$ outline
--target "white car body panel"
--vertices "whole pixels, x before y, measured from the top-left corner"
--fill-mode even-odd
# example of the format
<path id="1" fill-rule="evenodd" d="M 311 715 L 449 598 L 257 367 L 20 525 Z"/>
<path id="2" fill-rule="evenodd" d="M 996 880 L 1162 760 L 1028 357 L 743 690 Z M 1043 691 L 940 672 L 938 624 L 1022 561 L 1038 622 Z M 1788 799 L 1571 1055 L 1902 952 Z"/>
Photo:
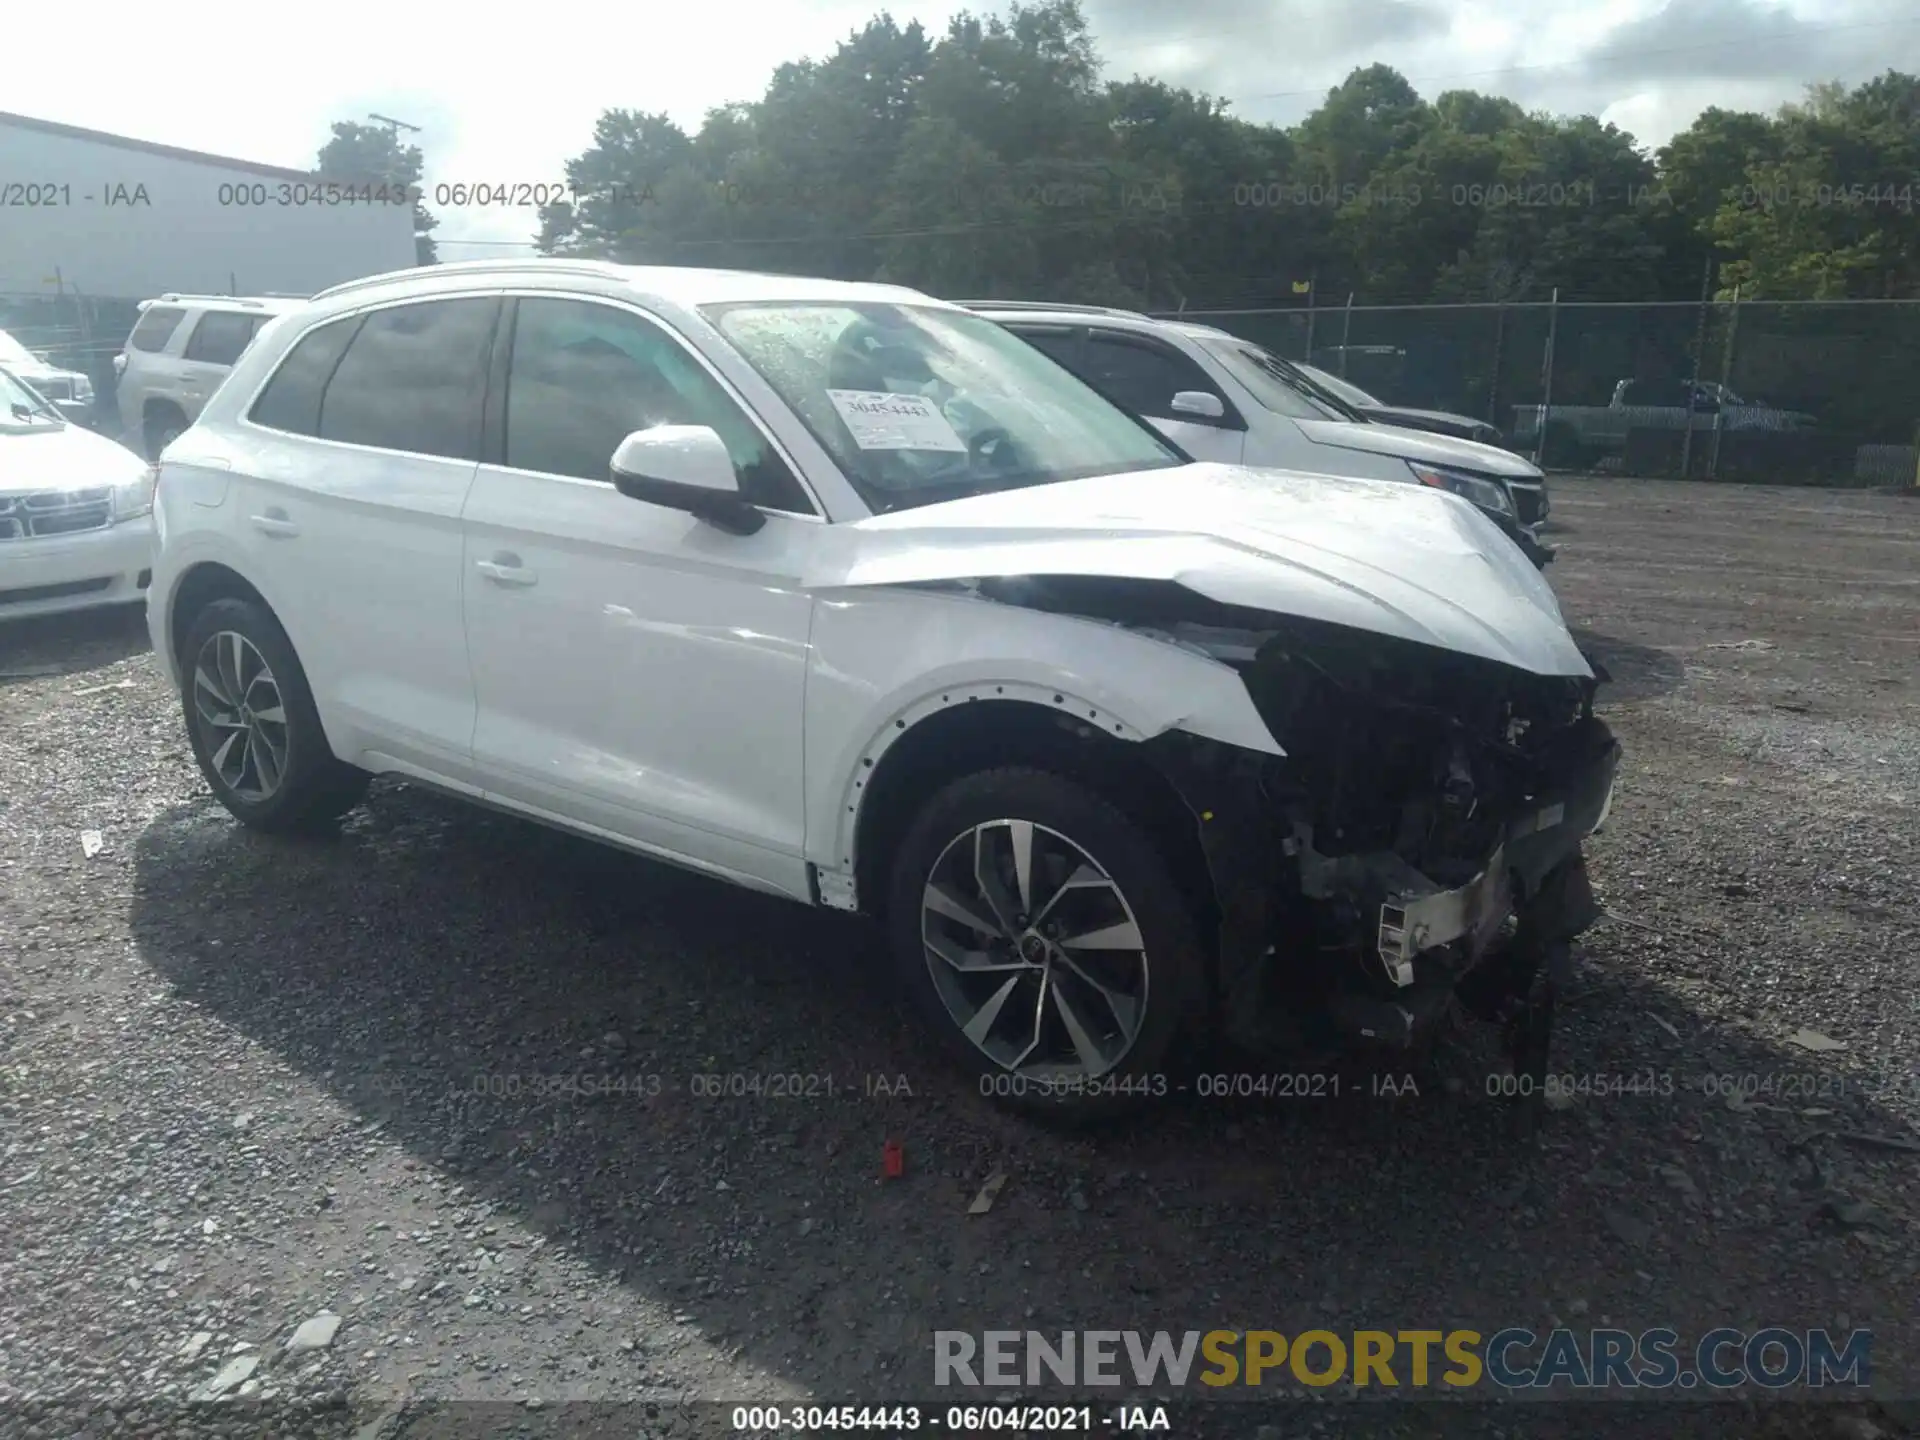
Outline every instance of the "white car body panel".
<path id="1" fill-rule="evenodd" d="M 957 309 L 894 287 L 722 272 L 628 269 L 593 262 L 446 265 L 341 287 L 265 330 L 164 461 L 151 624 L 156 648 L 175 680 L 186 658 L 171 654 L 172 601 L 190 568 L 207 560 L 238 570 L 273 607 L 297 649 L 335 755 L 376 772 L 395 772 L 774 893 L 795 896 L 847 894 L 865 764 L 962 691 L 1060 708 L 1131 741 L 1178 729 L 1256 751 L 1279 752 L 1237 672 L 1195 648 L 1118 625 L 993 602 L 963 583 L 987 577 L 1053 573 L 1167 580 L 1231 605 L 1320 619 L 1456 650 L 1545 675 L 1588 675 L 1547 584 L 1498 530 L 1461 499 L 1423 486 L 1202 464 L 1012 490 L 875 516 L 804 424 L 699 310 L 728 299 L 865 300 Z M 278 362 L 310 327 L 386 304 L 477 295 L 561 295 L 626 307 L 658 320 L 711 368 L 784 453 L 823 514 L 779 515 L 744 536 L 590 482 L 264 430 L 245 417 Z M 1352 466 L 1386 460 L 1343 449 Z"/>
<path id="2" fill-rule="evenodd" d="M 1540 483 L 1541 472 L 1522 457 L 1495 446 L 1430 432 L 1371 422 L 1364 424 L 1333 420 L 1292 422 L 1317 447 L 1421 461 L 1533 484 Z"/>
<path id="3" fill-rule="evenodd" d="M 152 515 L 142 515 L 94 529 L 56 536 L 0 538 L 0 619 L 137 603 L 145 597 L 137 578 L 154 564 L 155 537 Z M 57 426 L 44 421 L 19 426 L 0 416 L 0 516 L 10 517 L 13 497 L 52 492 L 72 493 L 122 484 L 139 479 L 148 468 L 138 456 L 100 435 L 71 424 Z M 6 593 L 103 581 L 102 587 L 75 594 L 7 599 Z M 0 518 L 0 533 L 15 527 Z"/>
<path id="4" fill-rule="evenodd" d="M 774 514 L 754 536 L 731 536 L 682 512 L 633 501 L 606 484 L 482 466 L 466 508 L 465 609 L 477 707 L 472 752 L 490 796 L 571 814 L 634 842 L 696 852 L 726 850 L 728 869 L 803 888 L 804 797 L 801 776 L 801 729 L 812 604 L 797 578 L 823 527 L 815 521 Z"/>
<path id="5" fill-rule="evenodd" d="M 1105 622 L 1018 609 L 966 593 L 856 588 L 817 596 L 806 699 L 806 757 L 809 859 L 826 871 L 853 865 L 852 841 L 865 779 L 889 747 L 926 716 L 955 705 L 1015 700 L 1054 709 L 1133 742 L 1176 729 L 1266 753 L 1281 754 L 1234 669 L 1208 656 Z"/>
<path id="6" fill-rule="evenodd" d="M 470 782 L 474 700 L 460 593 L 463 551 L 460 517 L 476 464 L 337 444 L 308 437 L 210 429 L 195 426 L 170 446 L 158 501 L 166 534 L 183 508 L 217 514 L 225 542 L 220 560 L 246 577 L 269 600 L 300 656 L 335 754 L 349 760 L 369 751 Z"/>
<path id="7" fill-rule="evenodd" d="M 836 531 L 838 556 L 806 578 L 820 587 L 895 584 L 1019 574 L 1109 575 L 1174 581 L 1224 603 L 1317 619 L 1454 650 L 1543 675 L 1590 676 L 1590 668 L 1567 632 L 1552 587 L 1491 522 L 1463 499 L 1428 487 L 1222 466 L 1196 466 L 1013 490 L 883 515 Z"/>

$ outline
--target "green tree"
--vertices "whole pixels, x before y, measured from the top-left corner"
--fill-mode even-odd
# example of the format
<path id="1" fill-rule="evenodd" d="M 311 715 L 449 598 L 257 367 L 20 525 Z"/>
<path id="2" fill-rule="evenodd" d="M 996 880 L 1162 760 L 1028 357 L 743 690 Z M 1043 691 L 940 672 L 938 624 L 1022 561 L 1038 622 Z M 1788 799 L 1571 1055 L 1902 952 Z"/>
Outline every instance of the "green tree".
<path id="1" fill-rule="evenodd" d="M 333 122 L 331 137 L 318 153 L 317 172 L 323 178 L 347 184 L 379 186 L 418 194 L 423 158 L 418 145 L 402 145 L 394 128 L 350 122 Z M 437 262 L 437 248 L 431 234 L 438 221 L 416 198 L 414 209 L 416 264 L 427 265 Z"/>

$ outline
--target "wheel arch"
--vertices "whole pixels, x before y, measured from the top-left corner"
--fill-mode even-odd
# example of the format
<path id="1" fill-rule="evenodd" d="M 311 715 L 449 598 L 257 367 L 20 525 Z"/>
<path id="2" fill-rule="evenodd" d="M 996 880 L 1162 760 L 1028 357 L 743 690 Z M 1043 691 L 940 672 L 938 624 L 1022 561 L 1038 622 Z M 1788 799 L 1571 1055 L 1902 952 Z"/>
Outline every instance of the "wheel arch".
<path id="1" fill-rule="evenodd" d="M 172 587 L 167 602 L 166 629 L 170 667 L 177 675 L 182 673 L 184 644 L 195 617 L 209 605 L 219 600 L 230 598 L 247 600 L 261 605 L 285 630 L 285 625 L 268 599 L 239 572 L 216 560 L 201 560 L 192 564 Z"/>
<path id="2" fill-rule="evenodd" d="M 1088 786 L 1147 830 L 1161 849 L 1203 927 L 1214 911 L 1213 891 L 1196 817 L 1171 782 L 1147 756 L 1139 742 L 1146 738 L 1126 722 L 1075 696 L 1042 686 L 996 683 L 956 688 L 927 698 L 894 718 L 863 755 L 842 810 L 840 861 L 861 910 L 880 916 L 885 906 L 887 863 L 922 801 L 943 786 L 970 773 L 1022 764 L 1042 768 Z"/>

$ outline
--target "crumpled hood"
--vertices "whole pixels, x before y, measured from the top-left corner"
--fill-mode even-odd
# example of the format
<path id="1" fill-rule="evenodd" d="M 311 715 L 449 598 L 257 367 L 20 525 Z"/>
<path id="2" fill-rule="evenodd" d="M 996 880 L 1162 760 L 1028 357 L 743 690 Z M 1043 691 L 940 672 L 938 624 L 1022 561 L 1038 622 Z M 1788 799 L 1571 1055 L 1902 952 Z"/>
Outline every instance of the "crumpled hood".
<path id="1" fill-rule="evenodd" d="M 1173 581 L 1221 603 L 1309 618 L 1420 642 L 1541 674 L 1586 677 L 1593 673 L 1565 628 L 1553 590 L 1517 547 L 1466 501 L 1431 487 L 1214 464 L 1193 465 L 1018 489 L 906 510 L 826 528 L 827 542 L 803 584 L 816 590 L 1020 575 L 1095 575 Z"/>
<path id="2" fill-rule="evenodd" d="M 30 490 L 79 489 L 120 484 L 139 478 L 147 464 L 132 451 L 100 435 L 70 424 L 57 427 L 43 420 L 26 427 L 0 415 L 0 491 L 15 493 Z"/>
<path id="3" fill-rule="evenodd" d="M 1339 448 L 1392 456 L 1462 469 L 1479 474 L 1538 481 L 1542 472 L 1529 461 L 1500 447 L 1432 432 L 1373 422 L 1361 423 L 1333 420 L 1306 420 L 1294 422 L 1315 443 Z"/>

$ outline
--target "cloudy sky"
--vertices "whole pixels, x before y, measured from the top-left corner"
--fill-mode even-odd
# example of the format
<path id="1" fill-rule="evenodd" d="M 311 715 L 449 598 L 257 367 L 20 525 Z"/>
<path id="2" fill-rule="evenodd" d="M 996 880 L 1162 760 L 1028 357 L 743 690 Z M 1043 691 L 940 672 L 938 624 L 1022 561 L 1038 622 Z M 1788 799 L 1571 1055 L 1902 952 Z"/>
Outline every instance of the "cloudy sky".
<path id="1" fill-rule="evenodd" d="M 667 112 L 690 130 L 713 104 L 757 97 L 779 62 L 823 54 L 880 8 L 882 0 L 753 0 L 691 5 L 653 3 L 585 11 L 543 27 L 477 6 L 472 24 L 450 25 L 443 10 L 372 0 L 305 7 L 301 26 L 267 20 L 257 0 L 201 0 L 188 12 L 164 6 L 111 7 L 112 48 L 75 65 L 8 68 L 4 108 L 34 116 L 267 163 L 309 167 L 331 121 L 380 113 L 420 126 L 429 182 L 563 180 L 563 162 L 586 147 L 597 114 L 612 106 Z M 1399 68 L 1426 95 L 1463 87 L 1509 95 L 1527 106 L 1597 114 L 1658 145 L 1707 105 L 1769 109 L 1819 80 L 1861 81 L 1889 67 L 1920 71 L 1920 0 L 1316 0 L 1084 0 L 1110 75 L 1147 74 L 1227 97 L 1242 117 L 1285 124 L 1298 120 L 1352 67 L 1380 60 Z M 512 253 L 533 226 L 532 212 L 441 209 L 441 255 L 450 260 Z M 894 16 L 940 30 L 957 9 L 995 10 L 981 3 L 892 4 Z"/>

